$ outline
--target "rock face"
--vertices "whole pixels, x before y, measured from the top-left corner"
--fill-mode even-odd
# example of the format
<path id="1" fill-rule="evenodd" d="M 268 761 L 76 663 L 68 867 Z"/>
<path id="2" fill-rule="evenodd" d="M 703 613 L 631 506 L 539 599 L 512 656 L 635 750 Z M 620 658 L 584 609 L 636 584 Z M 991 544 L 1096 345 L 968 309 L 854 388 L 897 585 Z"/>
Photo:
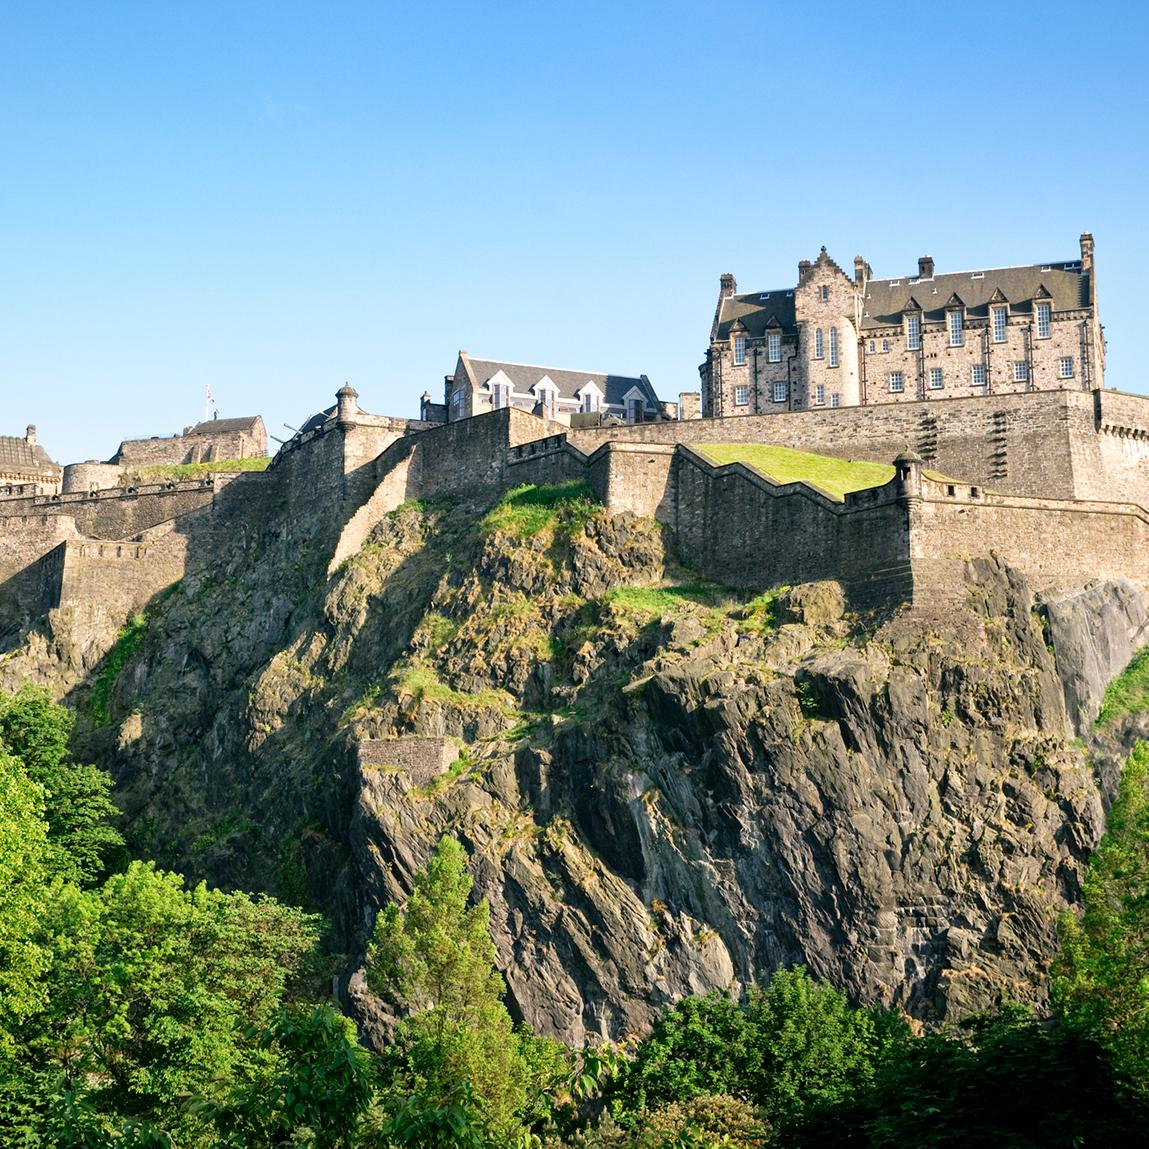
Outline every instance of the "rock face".
<path id="1" fill-rule="evenodd" d="M 490 899 L 495 940 L 514 1011 L 537 1029 L 575 1043 L 639 1031 L 676 996 L 749 981 L 779 966 L 802 962 L 862 1000 L 891 1002 L 922 1018 L 944 1018 L 1009 999 L 1040 1001 L 1058 914 L 1077 899 L 1084 862 L 1103 831 L 1102 788 L 1073 741 L 1066 697 L 1078 730 L 1144 628 L 1145 598 L 1130 587 L 1105 587 L 1045 608 L 1056 663 L 1024 579 L 992 558 L 969 563 L 966 609 L 877 619 L 846 617 L 840 588 L 823 583 L 747 600 L 675 571 L 655 522 L 606 514 L 574 496 L 520 508 L 405 506 L 383 519 L 359 554 L 325 579 L 329 553 L 303 548 L 273 521 L 237 537 L 232 554 L 156 606 L 141 645 L 108 693 L 112 722 L 81 730 L 82 750 L 114 768 L 136 848 L 194 875 L 312 900 L 330 912 L 347 951 L 361 954 L 378 905 L 402 897 L 441 833 L 457 834 L 469 849 L 478 893 Z M 349 991 L 369 1029 L 388 1022 L 353 974 Z M 71 695 L 83 713 L 86 686 Z"/>

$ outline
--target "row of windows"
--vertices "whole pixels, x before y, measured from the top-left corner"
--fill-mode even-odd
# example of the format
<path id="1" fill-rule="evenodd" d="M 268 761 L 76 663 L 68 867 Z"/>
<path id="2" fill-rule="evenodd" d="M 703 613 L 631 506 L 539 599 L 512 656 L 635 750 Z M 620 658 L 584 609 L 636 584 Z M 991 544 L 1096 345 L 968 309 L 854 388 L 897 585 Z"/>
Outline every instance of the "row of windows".
<path id="1" fill-rule="evenodd" d="M 1029 366 L 1027 361 L 1019 360 L 1012 363 L 1012 381 L 1017 382 L 1029 382 Z M 985 363 L 971 365 L 971 386 L 987 386 L 987 369 Z M 930 389 L 938 390 L 944 388 L 944 369 L 940 367 L 930 367 L 928 376 Z M 1074 377 L 1074 365 L 1072 356 L 1059 358 L 1059 378 L 1070 379 Z M 904 391 L 904 374 L 900 371 L 889 372 L 889 389 L 891 393 L 900 393 Z"/>
<path id="2" fill-rule="evenodd" d="M 772 400 L 776 403 L 786 402 L 788 398 L 788 384 L 784 382 L 774 382 L 772 386 Z M 734 388 L 734 401 L 736 406 L 745 406 L 749 404 L 750 394 L 750 388 L 746 385 L 739 385 Z"/>
<path id="3" fill-rule="evenodd" d="M 773 363 L 782 362 L 782 333 L 768 333 L 767 338 L 767 361 Z M 735 365 L 744 365 L 746 361 L 746 354 L 747 342 L 745 336 L 735 336 L 733 343 L 733 360 Z M 836 333 L 832 338 L 832 342 L 836 342 Z"/>
<path id="4" fill-rule="evenodd" d="M 839 366 L 839 341 L 838 330 L 835 326 L 829 329 L 829 366 L 834 367 Z M 825 357 L 825 338 L 823 329 L 819 328 L 815 330 L 814 345 L 814 359 L 821 359 Z"/>

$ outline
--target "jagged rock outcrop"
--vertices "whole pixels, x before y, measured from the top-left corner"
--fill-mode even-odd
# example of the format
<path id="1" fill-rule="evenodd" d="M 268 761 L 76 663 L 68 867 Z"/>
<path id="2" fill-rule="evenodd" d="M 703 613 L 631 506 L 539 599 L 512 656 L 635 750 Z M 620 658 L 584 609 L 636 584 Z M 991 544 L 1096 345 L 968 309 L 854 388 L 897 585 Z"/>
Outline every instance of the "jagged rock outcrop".
<path id="1" fill-rule="evenodd" d="M 494 508 L 406 505 L 382 519 L 359 553 L 325 577 L 331 554 L 305 550 L 270 517 L 155 608 L 141 645 L 108 693 L 112 722 L 81 727 L 82 749 L 114 768 L 135 845 L 197 876 L 313 899 L 330 912 L 348 952 L 361 954 L 378 904 L 401 897 L 442 832 L 466 841 L 479 893 L 491 900 L 494 937 L 514 1010 L 539 1030 L 578 1043 L 640 1030 L 676 996 L 746 982 L 780 965 L 802 962 L 862 1000 L 894 1003 L 923 1018 L 945 1018 L 1007 999 L 1040 1001 L 1059 914 L 1078 898 L 1084 862 L 1103 831 L 1103 789 L 1073 738 L 1066 697 L 1078 726 L 1144 626 L 1144 598 L 1128 587 L 1104 588 L 1043 608 L 1056 662 L 1024 578 L 992 557 L 968 564 L 965 608 L 870 619 L 847 615 L 839 587 L 820 583 L 754 599 L 699 582 L 674 566 L 655 522 L 604 513 L 578 495 Z M 457 761 L 415 770 L 359 758 L 358 745 L 414 736 L 454 739 Z M 350 985 L 363 1020 L 383 1030 L 388 1020 L 354 975 Z M 87 686 L 71 698 L 87 711 Z"/>

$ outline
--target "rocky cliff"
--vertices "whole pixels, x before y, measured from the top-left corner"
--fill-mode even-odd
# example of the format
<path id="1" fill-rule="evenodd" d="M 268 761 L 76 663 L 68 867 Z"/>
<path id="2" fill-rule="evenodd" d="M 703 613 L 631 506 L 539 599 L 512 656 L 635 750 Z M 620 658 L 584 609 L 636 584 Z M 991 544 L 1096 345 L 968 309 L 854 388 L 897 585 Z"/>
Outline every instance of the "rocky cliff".
<path id="1" fill-rule="evenodd" d="M 1084 861 L 1103 830 L 1105 794 L 1132 728 L 1113 736 L 1095 771 L 1075 735 L 1086 733 L 1105 684 L 1145 637 L 1146 596 L 1128 585 L 1102 586 L 1037 611 L 1023 577 L 991 557 L 969 563 L 965 609 L 854 617 L 834 584 L 814 584 L 749 598 L 712 586 L 675 567 L 657 523 L 603 513 L 579 488 L 516 492 L 492 506 L 408 504 L 384 518 L 358 554 L 325 577 L 329 554 L 283 529 L 272 506 L 225 545 L 213 566 L 187 577 L 95 668 L 69 654 L 66 621 L 27 642 L 0 672 L 54 678 L 81 712 L 80 749 L 114 770 L 132 844 L 163 862 L 220 884 L 265 888 L 327 908 L 354 967 L 379 902 L 402 897 L 439 834 L 455 833 L 468 845 L 479 892 L 490 899 L 495 940 L 515 1011 L 539 1030 L 576 1042 L 641 1030 L 675 996 L 746 981 L 779 965 L 802 962 L 863 1000 L 892 1002 L 923 1018 L 941 1018 L 1008 999 L 1040 1001 L 1058 914 L 1077 899 Z M 386 1020 L 354 974 L 348 988 L 369 1028 Z"/>

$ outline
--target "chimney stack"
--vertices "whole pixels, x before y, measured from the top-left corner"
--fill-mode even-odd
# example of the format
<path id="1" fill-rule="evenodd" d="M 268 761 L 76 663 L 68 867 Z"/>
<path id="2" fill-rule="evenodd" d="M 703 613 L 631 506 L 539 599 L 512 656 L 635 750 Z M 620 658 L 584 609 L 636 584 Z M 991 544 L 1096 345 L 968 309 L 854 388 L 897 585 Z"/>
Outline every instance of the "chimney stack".
<path id="1" fill-rule="evenodd" d="M 26 441 L 29 446 L 36 446 L 37 430 L 35 425 L 28 425 L 26 429 Z"/>
<path id="2" fill-rule="evenodd" d="M 1092 271 L 1094 263 L 1094 238 L 1090 232 L 1080 234 L 1080 245 L 1082 269 L 1087 272 Z"/>
<path id="3" fill-rule="evenodd" d="M 932 279 L 934 275 L 934 257 L 926 255 L 918 258 L 918 277 L 921 279 Z"/>
<path id="4" fill-rule="evenodd" d="M 855 284 L 860 285 L 868 276 L 868 267 L 863 257 L 857 254 L 854 259 L 855 277 Z"/>
<path id="5" fill-rule="evenodd" d="M 733 296 L 737 289 L 736 279 L 732 273 L 725 273 L 720 276 L 720 293 L 722 298 L 729 298 Z"/>

